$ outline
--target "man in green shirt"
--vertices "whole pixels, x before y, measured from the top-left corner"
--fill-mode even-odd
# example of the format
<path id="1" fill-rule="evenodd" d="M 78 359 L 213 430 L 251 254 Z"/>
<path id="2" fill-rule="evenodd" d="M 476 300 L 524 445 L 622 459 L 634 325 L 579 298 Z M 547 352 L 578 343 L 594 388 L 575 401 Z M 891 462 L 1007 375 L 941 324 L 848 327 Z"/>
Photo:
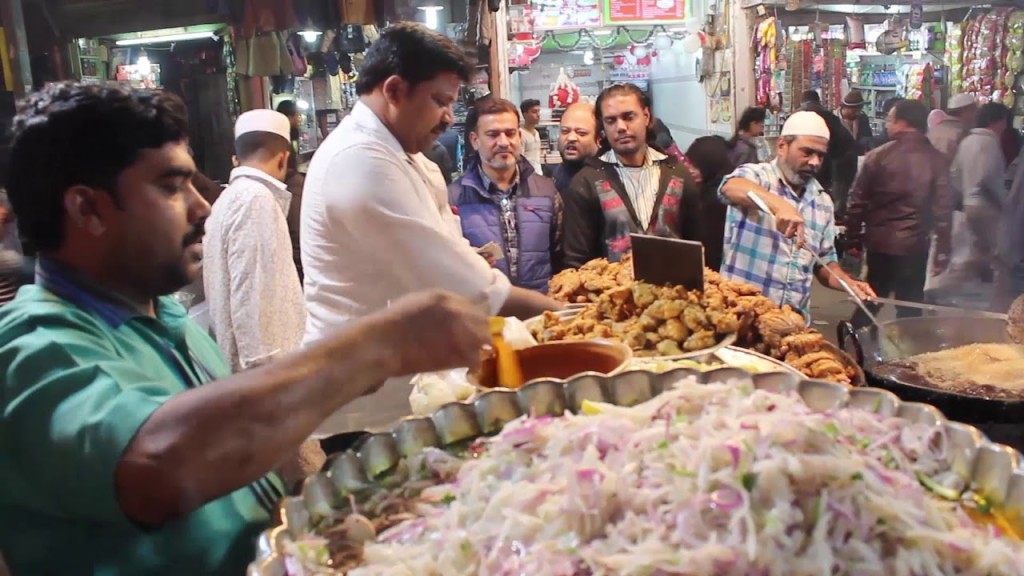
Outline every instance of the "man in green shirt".
<path id="1" fill-rule="evenodd" d="M 199 272 L 203 224 L 211 209 L 190 182 L 196 168 L 189 154 L 184 106 L 175 96 L 101 85 L 65 84 L 51 86 L 28 98 L 15 122 L 8 192 L 23 234 L 40 252 L 36 282 L 0 311 L 0 548 L 14 575 L 241 575 L 254 554 L 256 535 L 269 524 L 284 487 L 273 471 L 332 411 L 378 388 L 387 377 L 472 364 L 488 336 L 485 316 L 467 301 L 442 293 L 418 295 L 394 303 L 388 310 L 360 321 L 277 363 L 232 376 L 216 345 L 169 295 L 193 280 Z"/>

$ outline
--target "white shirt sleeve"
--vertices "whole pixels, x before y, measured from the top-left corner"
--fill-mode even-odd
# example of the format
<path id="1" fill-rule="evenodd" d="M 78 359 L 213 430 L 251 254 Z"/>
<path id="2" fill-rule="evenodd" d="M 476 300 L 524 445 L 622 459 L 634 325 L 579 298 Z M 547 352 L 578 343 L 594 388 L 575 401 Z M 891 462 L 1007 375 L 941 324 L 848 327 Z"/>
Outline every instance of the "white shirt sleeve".
<path id="1" fill-rule="evenodd" d="M 359 247 L 339 246 L 339 250 L 355 250 L 356 257 L 376 259 L 382 269 L 376 278 L 366 280 L 380 283 L 379 289 L 398 295 L 429 289 L 444 289 L 461 295 L 485 307 L 493 315 L 502 308 L 510 293 L 511 283 L 501 272 L 492 268 L 456 231 L 441 210 L 449 210 L 446 201 L 441 208 L 427 181 L 411 182 L 409 178 L 421 178 L 410 158 L 398 158 L 378 144 L 343 151 L 334 158 L 327 172 L 326 181 L 338 183 L 344 191 L 323 196 L 329 229 L 344 229 L 346 237 L 355 239 Z"/>
<path id="2" fill-rule="evenodd" d="M 272 240 L 267 238 L 276 228 L 276 219 L 282 217 L 280 207 L 271 196 L 257 193 L 240 205 L 240 211 L 232 216 L 225 235 L 230 277 L 230 314 L 232 330 L 237 348 L 240 368 L 244 370 L 267 362 L 275 356 L 290 351 L 291 346 L 281 341 L 280 314 L 290 312 L 282 309 L 290 299 L 281 292 L 282 283 L 275 281 L 275 275 L 283 273 L 278 267 L 281 263 L 275 260 Z"/>

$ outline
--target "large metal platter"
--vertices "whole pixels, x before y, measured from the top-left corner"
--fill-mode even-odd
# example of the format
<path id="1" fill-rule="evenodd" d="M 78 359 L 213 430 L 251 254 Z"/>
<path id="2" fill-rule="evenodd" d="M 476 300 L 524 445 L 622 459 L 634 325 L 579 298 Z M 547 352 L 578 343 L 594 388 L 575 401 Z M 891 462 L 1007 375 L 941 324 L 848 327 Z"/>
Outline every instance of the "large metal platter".
<path id="1" fill-rule="evenodd" d="M 299 496 L 284 498 L 279 507 L 281 525 L 264 533 L 259 539 L 257 560 L 248 567 L 247 576 L 286 576 L 285 561 L 281 553 L 283 542 L 309 532 L 317 522 L 348 505 L 340 495 L 372 486 L 397 465 L 400 460 L 429 446 L 446 447 L 499 431 L 507 423 L 524 414 L 561 415 L 566 409 L 576 413 L 584 400 L 607 402 L 630 407 L 655 397 L 681 378 L 694 377 L 701 383 L 719 382 L 737 378 L 748 379 L 756 388 L 780 391 L 796 390 L 812 410 L 825 411 L 847 406 L 863 408 L 945 428 L 950 445 L 951 469 L 967 481 L 972 490 L 994 500 L 1011 522 L 1024 525 L 1024 471 L 1021 467 L 1021 454 L 1012 448 L 990 442 L 977 428 L 947 420 L 934 406 L 902 401 L 890 392 L 873 388 L 852 388 L 828 382 L 800 379 L 787 372 L 754 374 L 735 368 L 721 368 L 706 372 L 683 368 L 660 374 L 642 371 L 627 371 L 611 377 L 588 373 L 566 380 L 537 380 L 516 391 L 496 390 L 483 393 L 471 403 L 452 403 L 441 408 L 431 417 L 403 419 L 391 433 L 374 433 L 362 444 L 359 453 L 347 452 L 330 457 L 322 472 L 307 479 Z"/>

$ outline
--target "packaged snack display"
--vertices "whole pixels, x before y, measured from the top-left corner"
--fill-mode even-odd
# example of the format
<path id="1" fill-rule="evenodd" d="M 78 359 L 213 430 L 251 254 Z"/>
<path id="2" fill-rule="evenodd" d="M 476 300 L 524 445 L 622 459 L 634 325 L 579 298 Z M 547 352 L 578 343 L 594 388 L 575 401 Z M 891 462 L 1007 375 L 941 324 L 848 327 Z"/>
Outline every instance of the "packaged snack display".
<path id="1" fill-rule="evenodd" d="M 951 80 L 954 92 L 974 94 L 981 101 L 1012 102 L 1012 92 L 1013 80 L 1022 67 L 1021 55 L 1024 50 L 1024 21 L 1017 11 L 1009 9 L 995 9 L 966 23 L 961 36 L 962 63 L 958 75 L 955 66 Z M 953 27 L 950 33 L 950 56 L 956 57 L 956 37 L 960 35 L 960 27 Z"/>
<path id="2" fill-rule="evenodd" d="M 757 105 L 764 107 L 777 107 L 780 87 L 772 80 L 780 69 L 779 54 L 779 48 L 784 42 L 784 35 L 776 18 L 770 17 L 760 22 L 755 28 L 752 40 L 752 45 L 755 52 L 755 88 Z"/>

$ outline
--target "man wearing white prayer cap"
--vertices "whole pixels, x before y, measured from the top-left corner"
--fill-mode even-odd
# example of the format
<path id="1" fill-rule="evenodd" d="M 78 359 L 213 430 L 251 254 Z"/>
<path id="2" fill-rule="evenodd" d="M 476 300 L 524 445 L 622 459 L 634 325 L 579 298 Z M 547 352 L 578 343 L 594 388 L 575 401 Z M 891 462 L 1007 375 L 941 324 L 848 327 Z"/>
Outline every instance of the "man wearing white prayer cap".
<path id="1" fill-rule="evenodd" d="M 793 114 L 784 124 L 775 159 L 765 163 L 744 165 L 725 178 L 719 190 L 719 198 L 730 206 L 728 210 L 721 273 L 723 277 L 752 284 L 778 305 L 788 305 L 809 320 L 811 285 L 814 278 L 829 288 L 842 291 L 841 278 L 865 299 L 876 296 L 868 284 L 851 279 L 839 266 L 835 247 L 836 227 L 832 200 L 815 178 L 828 150 L 830 132 L 826 123 L 818 113 L 801 111 Z M 770 215 L 762 213 L 752 195 L 768 208 Z"/>
<path id="2" fill-rule="evenodd" d="M 956 156 L 956 152 L 960 143 L 974 126 L 974 122 L 978 107 L 975 97 L 969 94 L 956 94 L 949 99 L 946 109 L 946 115 L 939 124 L 929 129 L 928 138 L 934 147 L 945 154 L 951 163 Z"/>
<path id="3" fill-rule="evenodd" d="M 293 258 L 293 249 L 286 219 L 292 197 L 285 183 L 291 147 L 291 125 L 287 116 L 273 110 L 262 109 L 245 112 L 237 119 L 235 127 L 235 154 L 237 166 L 231 173 L 229 184 L 217 201 L 206 224 L 203 267 L 204 287 L 210 311 L 214 336 L 235 372 L 259 366 L 298 349 L 302 342 L 306 319 L 303 292 Z M 324 459 L 317 442 L 307 442 L 302 448 L 299 462 L 290 462 L 284 472 L 286 482 L 315 471 Z"/>

